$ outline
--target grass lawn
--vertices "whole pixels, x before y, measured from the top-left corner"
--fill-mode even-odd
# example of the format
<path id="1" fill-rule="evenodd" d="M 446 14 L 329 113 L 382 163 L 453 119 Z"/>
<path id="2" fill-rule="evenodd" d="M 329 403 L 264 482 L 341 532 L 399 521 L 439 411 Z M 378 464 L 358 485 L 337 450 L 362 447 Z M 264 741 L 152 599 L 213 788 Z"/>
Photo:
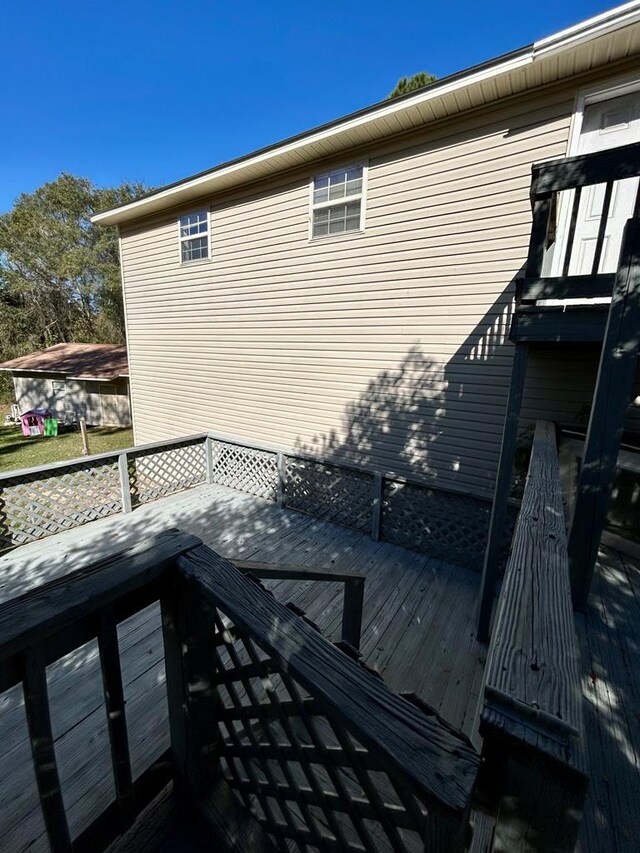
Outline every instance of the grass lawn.
<path id="1" fill-rule="evenodd" d="M 82 453 L 82 443 L 79 429 L 71 428 L 56 437 L 24 437 L 19 427 L 11 426 L 6 427 L 2 426 L 0 430 L 0 473 L 81 457 Z M 123 428 L 89 427 L 89 448 L 92 455 L 133 446 L 133 434 L 131 429 Z"/>

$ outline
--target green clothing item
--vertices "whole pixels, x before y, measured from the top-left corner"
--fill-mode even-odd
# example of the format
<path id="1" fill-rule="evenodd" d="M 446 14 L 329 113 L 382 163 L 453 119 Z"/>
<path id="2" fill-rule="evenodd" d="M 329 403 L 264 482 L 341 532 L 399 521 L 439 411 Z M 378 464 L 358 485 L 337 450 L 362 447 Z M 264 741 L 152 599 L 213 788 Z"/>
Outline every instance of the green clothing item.
<path id="1" fill-rule="evenodd" d="M 45 418 L 44 423 L 44 436 L 58 436 L 58 421 L 54 418 Z"/>

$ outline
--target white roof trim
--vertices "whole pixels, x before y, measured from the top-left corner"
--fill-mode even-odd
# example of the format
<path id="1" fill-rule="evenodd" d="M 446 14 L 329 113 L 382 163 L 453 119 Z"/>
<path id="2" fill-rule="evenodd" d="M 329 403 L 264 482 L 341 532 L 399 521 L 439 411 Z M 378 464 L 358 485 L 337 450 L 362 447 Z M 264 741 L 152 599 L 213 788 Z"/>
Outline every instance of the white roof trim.
<path id="1" fill-rule="evenodd" d="M 410 97 L 386 101 L 362 113 L 358 113 L 329 125 L 238 160 L 169 186 L 139 200 L 93 215 L 92 222 L 110 225 L 133 219 L 180 202 L 180 198 L 184 193 L 191 197 L 201 188 L 203 194 L 215 191 L 215 185 L 225 178 L 254 166 L 271 161 L 319 142 L 434 100 L 481 82 L 507 74 L 532 63 L 537 59 L 551 55 L 640 21 L 640 0 L 632 1 L 545 38 L 522 50 L 505 55 L 504 61 L 495 60 L 438 82 Z"/>
<path id="2" fill-rule="evenodd" d="M 640 21 L 640 1 L 632 0 L 632 2 L 626 3 L 550 36 L 544 38 L 534 43 L 533 48 L 534 57 L 540 56 L 561 50 L 606 33 L 611 32 L 633 23 Z"/>

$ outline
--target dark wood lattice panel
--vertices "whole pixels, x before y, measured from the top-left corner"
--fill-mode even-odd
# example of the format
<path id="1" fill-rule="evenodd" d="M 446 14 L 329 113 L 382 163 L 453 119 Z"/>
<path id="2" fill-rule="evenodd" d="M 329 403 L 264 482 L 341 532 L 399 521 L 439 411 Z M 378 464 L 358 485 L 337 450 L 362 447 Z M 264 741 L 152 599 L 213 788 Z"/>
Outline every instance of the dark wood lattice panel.
<path id="1" fill-rule="evenodd" d="M 128 454 L 128 466 L 130 487 L 133 505 L 146 503 L 171 494 L 202 484 L 206 481 L 206 460 L 204 439 L 172 445 L 165 450 L 138 451 Z"/>
<path id="2" fill-rule="evenodd" d="M 292 851 L 348 851 L 352 853 L 386 853 L 390 851 L 423 851 L 427 811 L 410 786 L 394 777 L 372 753 L 347 731 L 337 714 L 322 707 L 251 638 L 236 628 L 217 610 L 215 651 L 219 686 L 220 754 L 223 775 L 241 803 L 249 809 L 279 849 Z"/>
<path id="3" fill-rule="evenodd" d="M 491 506 L 488 502 L 468 496 L 442 490 L 434 490 L 422 485 L 390 480 L 386 480 L 384 489 L 381 528 L 382 539 L 474 569 L 481 570 L 487 537 Z"/>
<path id="4" fill-rule="evenodd" d="M 285 466 L 285 502 L 287 507 L 308 513 L 322 519 L 366 532 L 370 532 L 371 524 L 374 476 L 370 473 L 337 465 L 292 457 L 286 457 Z"/>
<path id="5" fill-rule="evenodd" d="M 213 451 L 213 482 L 221 484 L 260 497 L 275 501 L 277 493 L 277 453 L 266 451 L 215 440 Z"/>
<path id="6" fill-rule="evenodd" d="M 78 463 L 45 472 L 36 472 L 4 481 L 0 490 L 0 550 L 29 542 L 120 512 L 122 507 L 117 461 L 100 463 Z"/>

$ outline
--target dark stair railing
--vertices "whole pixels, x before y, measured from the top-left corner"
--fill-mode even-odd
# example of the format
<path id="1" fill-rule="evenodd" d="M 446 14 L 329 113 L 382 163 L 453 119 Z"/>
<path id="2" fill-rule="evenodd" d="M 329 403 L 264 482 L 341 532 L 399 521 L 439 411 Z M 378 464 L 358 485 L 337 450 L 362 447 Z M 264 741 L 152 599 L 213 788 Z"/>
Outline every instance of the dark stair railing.
<path id="1" fill-rule="evenodd" d="M 480 759 L 468 740 L 417 700 L 392 693 L 377 675 L 359 663 L 357 650 L 363 586 L 352 575 L 331 573 L 329 580 L 344 582 L 349 590 L 342 645 L 333 645 L 300 615 L 281 603 L 255 578 L 242 572 L 190 535 L 171 530 L 125 552 L 63 577 L 0 606 L 0 693 L 22 683 L 36 780 L 50 848 L 55 853 L 103 850 L 117 836 L 137 829 L 140 814 L 172 781 L 173 795 L 208 832 L 216 849 L 361 851 L 464 850 L 469 841 L 469 815 Z M 97 637 L 100 656 L 116 798 L 78 838 L 71 839 L 56 760 L 45 667 Z M 135 780 L 132 774 L 117 631 L 117 624 L 158 600 L 161 604 L 171 749 Z M 247 568 L 272 576 L 277 569 L 253 564 Z M 284 567 L 285 578 L 302 572 Z"/>
<path id="2" fill-rule="evenodd" d="M 536 164 L 532 168 L 532 180 L 530 193 L 533 215 L 530 243 L 524 276 L 517 281 L 516 313 L 528 310 L 538 299 L 553 299 L 611 297 L 616 273 L 600 273 L 601 262 L 614 187 L 617 181 L 640 176 L 640 142 L 613 149 Z M 569 271 L 575 246 L 576 225 L 584 189 L 596 185 L 605 185 L 603 200 L 598 216 L 598 226 L 593 260 L 588 273 L 570 275 Z M 573 193 L 566 237 L 560 247 L 557 217 L 561 209 L 560 198 L 561 193 Z M 552 247 L 562 250 L 562 269 L 560 275 L 550 276 L 545 268 L 548 264 L 547 258 Z M 638 216 L 639 193 L 636 199 L 636 209 L 632 216 Z"/>
<path id="3" fill-rule="evenodd" d="M 494 597 L 503 545 L 514 458 L 530 346 L 540 342 L 563 342 L 568 343 L 603 342 L 569 541 L 569 550 L 574 608 L 584 610 L 588 598 L 620 442 L 633 387 L 640 342 L 640 183 L 633 212 L 624 229 L 616 273 L 600 273 L 600 265 L 615 182 L 640 176 L 640 142 L 604 151 L 537 164 L 532 167 L 531 198 L 533 217 L 527 260 L 523 276 L 516 282 L 515 308 L 510 337 L 516 344 L 482 578 L 477 636 L 483 643 L 489 640 Z M 588 275 L 569 275 L 580 203 L 585 187 L 605 184 L 593 262 Z M 557 241 L 556 219 L 559 193 L 574 192 L 560 276 L 547 276 L 545 268 L 549 250 Z M 610 296 L 610 304 L 565 312 L 560 305 L 553 310 L 539 307 L 538 299 L 584 299 Z"/>

